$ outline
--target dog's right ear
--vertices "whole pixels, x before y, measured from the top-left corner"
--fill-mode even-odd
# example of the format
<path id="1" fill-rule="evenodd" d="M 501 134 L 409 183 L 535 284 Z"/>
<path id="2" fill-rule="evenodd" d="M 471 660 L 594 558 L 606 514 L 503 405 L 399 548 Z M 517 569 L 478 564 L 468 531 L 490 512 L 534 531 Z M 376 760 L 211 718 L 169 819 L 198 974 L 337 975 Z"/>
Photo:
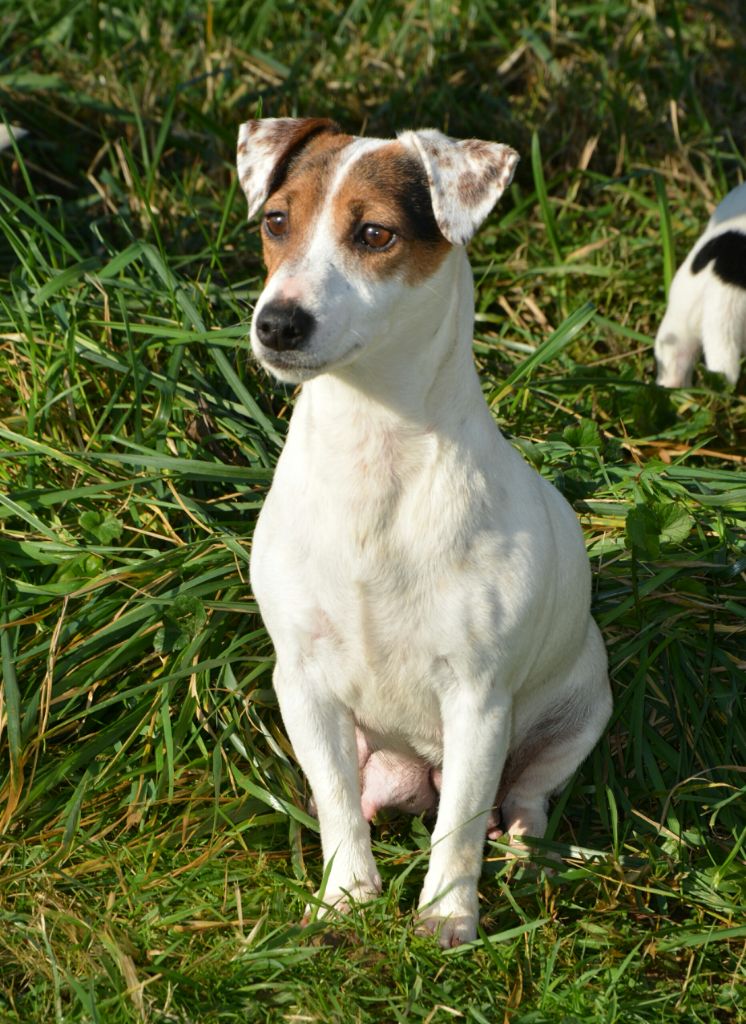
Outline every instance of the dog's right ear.
<path id="1" fill-rule="evenodd" d="M 323 132 L 339 133 L 341 129 L 335 122 L 325 118 L 267 118 L 244 122 L 239 129 L 237 155 L 237 165 L 239 180 L 248 201 L 248 216 L 252 217 L 272 192 L 276 190 L 284 179 L 291 159 L 314 137 Z"/>
<path id="2" fill-rule="evenodd" d="M 475 139 L 461 140 L 450 138 L 434 128 L 399 133 L 399 141 L 418 154 L 427 174 L 435 220 L 443 236 L 453 245 L 466 245 L 510 183 L 519 158 L 517 153 L 508 145 Z"/>

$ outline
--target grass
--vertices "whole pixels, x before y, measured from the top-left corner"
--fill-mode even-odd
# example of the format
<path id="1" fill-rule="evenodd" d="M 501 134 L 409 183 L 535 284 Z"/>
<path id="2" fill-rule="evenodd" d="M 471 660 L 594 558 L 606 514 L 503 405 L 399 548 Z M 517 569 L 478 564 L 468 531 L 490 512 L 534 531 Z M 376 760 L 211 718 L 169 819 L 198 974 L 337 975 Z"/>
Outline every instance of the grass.
<path id="1" fill-rule="evenodd" d="M 651 340 L 663 311 L 666 284 L 719 198 L 746 175 L 746 17 L 737 3 L 599 4 L 380 2 L 149 4 L 37 0 L 0 14 L 0 111 L 31 133 L 0 156 L 0 826 L 0 1022 L 463 1021 L 476 1022 L 731 1022 L 744 998 L 744 637 L 746 633 L 746 407 L 742 391 L 699 368 L 693 388 L 666 394 L 654 386 Z M 411 917 L 427 854 L 427 822 L 386 820 L 373 832 L 385 895 L 335 932 L 296 924 L 321 872 L 318 837 L 271 690 L 272 651 L 247 584 L 251 534 L 287 425 L 293 397 L 252 365 L 245 339 L 250 308 L 263 279 L 257 239 L 232 173 L 236 126 L 259 112 L 334 116 L 348 129 L 378 134 L 423 124 L 509 142 L 523 154 L 515 184 L 471 247 L 478 288 L 475 351 L 493 412 L 525 457 L 564 491 L 582 519 L 594 572 L 594 609 L 609 648 L 616 709 L 606 737 L 555 806 L 543 850 L 566 857 L 555 876 L 509 867 L 498 845 L 486 850 L 481 940 L 447 954 L 412 933 Z"/>

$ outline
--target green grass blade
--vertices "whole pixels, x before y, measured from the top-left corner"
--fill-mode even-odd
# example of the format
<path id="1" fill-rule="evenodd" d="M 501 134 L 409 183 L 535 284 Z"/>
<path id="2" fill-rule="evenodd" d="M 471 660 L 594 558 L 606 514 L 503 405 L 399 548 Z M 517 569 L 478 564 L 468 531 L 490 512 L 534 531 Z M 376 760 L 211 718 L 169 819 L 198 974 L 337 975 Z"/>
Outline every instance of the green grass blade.
<path id="1" fill-rule="evenodd" d="M 537 370 L 552 360 L 568 346 L 594 317 L 595 309 L 592 304 L 588 303 L 572 313 L 531 355 L 515 368 L 505 381 L 495 401 L 498 401 L 515 388 L 518 383 L 532 376 Z"/>
<path id="2" fill-rule="evenodd" d="M 665 293 L 667 297 L 676 269 L 676 260 L 671 217 L 666 194 L 665 179 L 660 175 L 655 175 L 654 180 L 660 215 L 660 234 L 663 253 L 663 278 Z"/>
<path id="3" fill-rule="evenodd" d="M 532 133 L 531 146 L 531 163 L 534 185 L 542 216 L 544 226 L 556 263 L 561 264 L 563 260 L 556 224 L 547 189 L 544 170 L 539 135 L 536 131 Z"/>

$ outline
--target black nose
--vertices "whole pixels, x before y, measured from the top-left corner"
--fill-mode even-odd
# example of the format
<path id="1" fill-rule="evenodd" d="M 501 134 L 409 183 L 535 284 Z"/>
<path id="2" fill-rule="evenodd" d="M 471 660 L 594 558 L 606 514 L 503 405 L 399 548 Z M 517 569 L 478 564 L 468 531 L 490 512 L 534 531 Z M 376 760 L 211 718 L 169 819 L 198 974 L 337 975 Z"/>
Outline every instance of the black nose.
<path id="1" fill-rule="evenodd" d="M 276 351 L 295 350 L 301 348 L 308 340 L 316 324 L 315 317 L 296 303 L 284 301 L 273 301 L 264 306 L 257 318 L 255 324 L 256 333 L 263 346 Z"/>

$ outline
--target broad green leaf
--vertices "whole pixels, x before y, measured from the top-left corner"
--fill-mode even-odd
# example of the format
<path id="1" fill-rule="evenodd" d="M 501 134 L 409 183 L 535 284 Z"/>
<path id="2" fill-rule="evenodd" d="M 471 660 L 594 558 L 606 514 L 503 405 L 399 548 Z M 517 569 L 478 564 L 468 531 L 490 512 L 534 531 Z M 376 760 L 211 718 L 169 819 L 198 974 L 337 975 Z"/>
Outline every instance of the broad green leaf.
<path id="1" fill-rule="evenodd" d="M 579 424 L 567 427 L 563 430 L 563 439 L 574 448 L 602 448 L 602 440 L 597 424 L 591 420 L 583 418 Z"/>
<path id="2" fill-rule="evenodd" d="M 102 513 L 88 509 L 79 515 L 78 520 L 79 525 L 87 532 L 93 535 L 102 545 L 107 546 L 122 536 L 123 522 L 110 512 Z"/>
<path id="3" fill-rule="evenodd" d="M 649 559 L 656 559 L 660 552 L 660 538 L 657 518 L 652 510 L 646 506 L 638 505 L 627 512 L 625 527 L 625 532 L 628 545 L 638 558 Z"/>
<path id="4" fill-rule="evenodd" d="M 660 540 L 665 543 L 680 544 L 688 537 L 695 520 L 693 516 L 682 506 L 672 502 L 668 503 L 658 502 L 654 508 L 660 535 Z"/>

